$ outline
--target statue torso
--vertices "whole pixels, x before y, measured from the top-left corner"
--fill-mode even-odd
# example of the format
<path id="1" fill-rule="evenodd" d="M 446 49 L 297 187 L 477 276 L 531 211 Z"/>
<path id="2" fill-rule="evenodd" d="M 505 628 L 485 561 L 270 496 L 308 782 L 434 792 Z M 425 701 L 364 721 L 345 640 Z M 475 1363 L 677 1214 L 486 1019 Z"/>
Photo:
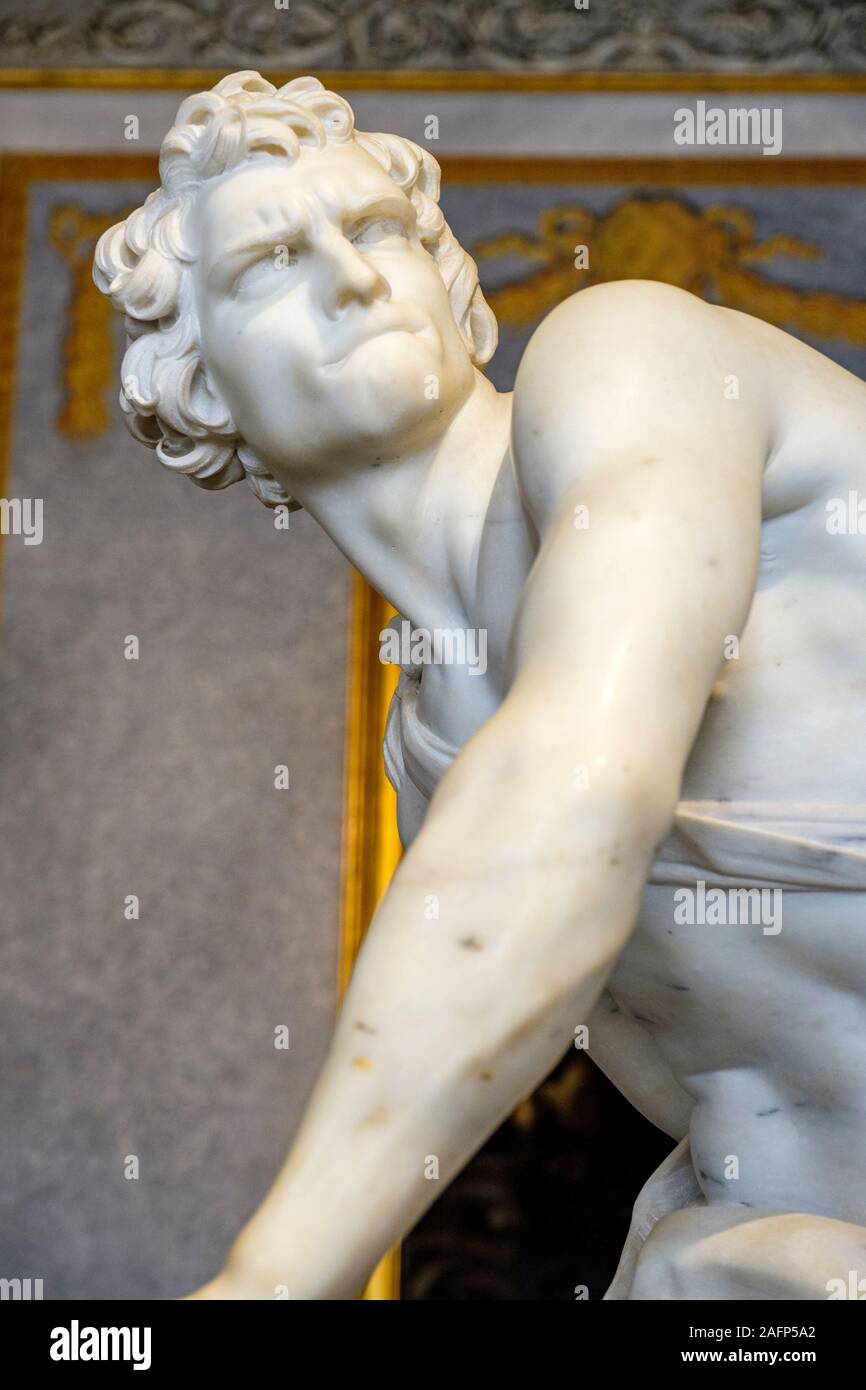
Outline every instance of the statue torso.
<path id="1" fill-rule="evenodd" d="M 765 471 L 761 565 L 753 606 L 736 654 L 719 675 L 684 777 L 681 812 L 701 802 L 698 844 L 679 881 L 752 885 L 763 875 L 782 890 L 782 930 L 772 935 L 759 925 L 678 924 L 674 921 L 676 880 L 660 869 L 645 891 L 642 915 L 590 1026 L 590 1052 L 637 1107 L 672 1134 L 690 1133 L 708 1199 L 833 1213 L 866 1223 L 866 1180 L 854 1168 L 866 1134 L 862 1095 L 866 1018 L 863 924 L 866 917 L 866 741 L 861 736 L 866 698 L 866 386 L 828 361 L 794 344 L 793 360 L 801 374 L 790 394 L 800 400 Z M 390 769 L 399 787 L 401 833 L 406 843 L 418 832 L 430 796 L 453 756 L 505 697 L 505 651 L 515 612 L 539 542 L 521 508 L 508 460 L 481 539 L 472 622 L 488 632 L 488 670 L 483 676 L 445 665 L 404 673 L 389 727 Z M 736 1151 L 749 1171 L 734 1182 L 723 1175 L 725 1155 Z M 829 866 L 820 872 L 822 846 Z"/>

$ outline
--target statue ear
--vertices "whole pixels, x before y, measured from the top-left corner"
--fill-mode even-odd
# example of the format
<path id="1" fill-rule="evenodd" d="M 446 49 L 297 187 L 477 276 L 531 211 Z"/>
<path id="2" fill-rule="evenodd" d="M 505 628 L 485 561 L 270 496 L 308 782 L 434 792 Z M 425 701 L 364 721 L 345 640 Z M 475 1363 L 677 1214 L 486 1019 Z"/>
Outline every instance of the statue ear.
<path id="1" fill-rule="evenodd" d="M 192 369 L 187 393 L 183 405 L 195 422 L 220 435 L 229 435 L 237 432 L 229 411 L 204 362 L 201 358 Z"/>
<path id="2" fill-rule="evenodd" d="M 499 332 L 496 318 L 479 289 L 473 297 L 468 316 L 468 320 L 471 342 L 470 351 L 475 365 L 480 367 L 485 365 L 493 356 L 498 344 Z"/>

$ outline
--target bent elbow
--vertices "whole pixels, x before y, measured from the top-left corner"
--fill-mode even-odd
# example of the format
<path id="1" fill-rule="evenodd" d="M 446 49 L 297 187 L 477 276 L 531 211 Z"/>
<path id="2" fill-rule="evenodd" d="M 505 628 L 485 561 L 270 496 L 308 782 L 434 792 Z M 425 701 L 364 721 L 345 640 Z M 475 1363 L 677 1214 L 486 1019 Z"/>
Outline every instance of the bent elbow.
<path id="1" fill-rule="evenodd" d="M 612 777 L 606 768 L 603 774 L 596 773 L 584 788 L 578 782 L 568 798 L 566 814 L 561 806 L 556 819 L 573 844 L 591 851 L 602 844 L 610 847 L 610 859 L 614 866 L 629 859 L 642 862 L 668 833 L 676 809 L 677 792 L 656 775 L 646 776 L 629 772 Z"/>

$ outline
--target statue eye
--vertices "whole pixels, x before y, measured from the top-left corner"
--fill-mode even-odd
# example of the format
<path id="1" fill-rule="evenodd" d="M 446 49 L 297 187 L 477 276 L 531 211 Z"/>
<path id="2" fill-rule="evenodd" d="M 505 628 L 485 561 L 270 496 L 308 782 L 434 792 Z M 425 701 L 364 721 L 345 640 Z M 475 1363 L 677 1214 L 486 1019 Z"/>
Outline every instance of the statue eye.
<path id="1" fill-rule="evenodd" d="M 233 294 L 246 296 L 253 295 L 266 295 L 280 288 L 292 274 L 300 259 L 299 248 L 283 243 L 277 243 L 265 251 L 243 269 L 236 278 L 233 285 Z"/>
<path id="2" fill-rule="evenodd" d="M 373 246 L 394 239 L 408 240 L 408 230 L 399 218 L 374 217 L 367 220 L 361 224 L 350 237 L 352 244 L 361 247 Z"/>

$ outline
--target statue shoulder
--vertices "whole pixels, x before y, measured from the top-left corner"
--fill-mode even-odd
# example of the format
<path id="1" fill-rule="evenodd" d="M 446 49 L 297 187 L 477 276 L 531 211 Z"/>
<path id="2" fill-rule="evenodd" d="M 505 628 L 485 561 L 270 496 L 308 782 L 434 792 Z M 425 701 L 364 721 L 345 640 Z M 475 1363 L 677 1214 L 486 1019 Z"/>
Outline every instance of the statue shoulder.
<path id="1" fill-rule="evenodd" d="M 556 389 L 569 380 L 579 386 L 575 373 L 582 372 L 584 380 L 602 388 L 609 380 L 620 385 L 642 367 L 654 368 L 661 358 L 676 356 L 678 373 L 687 373 L 694 349 L 698 349 L 698 368 L 702 348 L 709 348 L 717 339 L 737 332 L 728 312 L 674 286 L 655 281 L 627 280 L 596 285 L 570 296 L 547 315 L 531 337 L 520 366 L 515 387 L 515 403 L 526 403 L 540 391 Z"/>
<path id="2" fill-rule="evenodd" d="M 515 381 L 512 423 L 512 445 L 516 474 L 533 518 L 546 518 L 574 483 L 587 484 L 601 471 L 619 470 L 677 442 L 705 454 L 699 445 L 716 430 L 730 437 L 733 446 L 764 436 L 772 392 L 755 379 L 755 358 L 739 316 L 662 282 L 633 280 L 595 286 L 571 296 L 548 315 L 529 341 Z M 751 389 L 748 400 L 732 411 L 728 396 L 747 373 Z"/>

